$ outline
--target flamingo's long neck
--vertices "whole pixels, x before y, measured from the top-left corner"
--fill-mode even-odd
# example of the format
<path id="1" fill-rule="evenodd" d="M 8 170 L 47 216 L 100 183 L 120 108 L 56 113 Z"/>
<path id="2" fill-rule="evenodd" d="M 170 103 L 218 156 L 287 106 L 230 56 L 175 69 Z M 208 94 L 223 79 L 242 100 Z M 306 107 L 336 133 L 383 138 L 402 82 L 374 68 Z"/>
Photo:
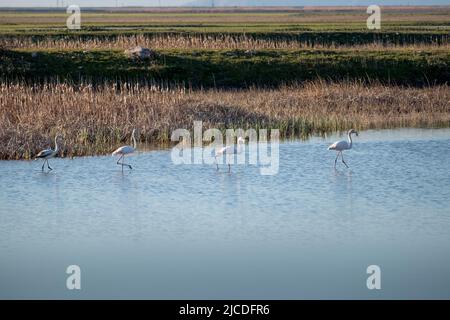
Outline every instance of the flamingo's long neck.
<path id="1" fill-rule="evenodd" d="M 137 148 L 137 144 L 135 136 L 135 132 L 133 130 L 132 136 L 133 144 L 133 148 L 136 149 Z"/>
<path id="2" fill-rule="evenodd" d="M 57 138 L 56 136 L 55 139 L 55 151 L 53 152 L 57 153 L 59 149 Z"/>
<path id="3" fill-rule="evenodd" d="M 352 141 L 351 134 L 349 131 L 348 135 L 349 149 L 353 148 L 352 147 Z"/>

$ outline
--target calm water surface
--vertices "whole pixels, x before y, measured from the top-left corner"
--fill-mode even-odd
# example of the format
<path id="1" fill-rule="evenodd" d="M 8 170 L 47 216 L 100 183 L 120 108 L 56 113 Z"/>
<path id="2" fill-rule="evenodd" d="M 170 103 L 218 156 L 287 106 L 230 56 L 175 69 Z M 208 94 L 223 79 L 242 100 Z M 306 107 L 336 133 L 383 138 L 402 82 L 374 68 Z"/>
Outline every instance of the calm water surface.
<path id="1" fill-rule="evenodd" d="M 280 145 L 280 169 L 276 176 L 261 176 L 257 166 L 234 166 L 231 176 L 223 166 L 219 172 L 209 165 L 172 165 L 169 150 L 143 152 L 129 159 L 134 169 L 123 174 L 111 156 L 51 160 L 54 171 L 42 174 L 39 161 L 0 161 L 0 298 L 175 298 L 179 299 L 246 298 L 288 299 L 317 298 L 450 298 L 450 129 L 429 130 L 403 129 L 361 132 L 354 142 L 354 148 L 345 155 L 351 170 L 339 164 L 337 172 L 333 168 L 335 153 L 327 150 L 328 144 L 340 137 L 314 138 L 306 142 L 285 142 Z M 82 272 L 82 291 L 66 290 L 66 267 L 72 264 L 80 265 Z M 366 268 L 372 264 L 380 265 L 382 272 L 382 290 L 368 290 Z"/>

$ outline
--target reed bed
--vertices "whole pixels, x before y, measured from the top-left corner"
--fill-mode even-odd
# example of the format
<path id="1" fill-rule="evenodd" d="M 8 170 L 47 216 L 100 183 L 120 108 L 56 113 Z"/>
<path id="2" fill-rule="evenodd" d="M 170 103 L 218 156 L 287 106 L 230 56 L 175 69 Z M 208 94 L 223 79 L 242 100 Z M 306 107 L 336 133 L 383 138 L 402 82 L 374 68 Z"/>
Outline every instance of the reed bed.
<path id="1" fill-rule="evenodd" d="M 212 35 L 198 34 L 157 34 L 145 35 L 120 35 L 109 37 L 36 37 L 0 37 L 0 47 L 8 49 L 53 50 L 124 50 L 137 46 L 141 46 L 159 50 L 168 49 L 199 50 L 203 49 L 214 50 L 271 50 L 277 49 L 294 50 L 302 49 L 363 50 L 441 50 L 450 50 L 450 39 L 447 35 L 434 40 L 430 39 L 420 41 L 399 43 L 374 40 L 368 43 L 353 43 L 358 41 L 349 36 L 347 44 L 342 44 L 343 39 L 336 39 L 336 42 L 331 39 L 316 40 L 308 38 L 302 39 L 293 37 L 289 39 L 273 37 L 260 38 L 244 34 L 238 35 L 216 34 Z"/>
<path id="2" fill-rule="evenodd" d="M 25 85 L 20 83 L 0 84 L 0 159 L 31 159 L 40 149 L 50 147 L 57 132 L 65 137 L 61 156 L 75 156 L 107 154 L 119 145 L 128 142 L 131 130 L 137 127 L 140 142 L 168 145 L 171 131 L 178 128 L 192 129 L 193 120 L 202 120 L 205 128 L 279 128 L 282 137 L 306 137 L 310 135 L 345 130 L 351 127 L 358 129 L 404 127 L 450 127 L 450 91 L 448 85 L 414 88 L 352 82 L 327 83 L 323 80 L 273 89 L 254 88 L 243 90 L 206 90 L 190 91 L 183 88 L 167 89 L 155 86 L 121 85 L 105 85 L 97 87 L 87 84 L 76 86 L 67 84 Z"/>

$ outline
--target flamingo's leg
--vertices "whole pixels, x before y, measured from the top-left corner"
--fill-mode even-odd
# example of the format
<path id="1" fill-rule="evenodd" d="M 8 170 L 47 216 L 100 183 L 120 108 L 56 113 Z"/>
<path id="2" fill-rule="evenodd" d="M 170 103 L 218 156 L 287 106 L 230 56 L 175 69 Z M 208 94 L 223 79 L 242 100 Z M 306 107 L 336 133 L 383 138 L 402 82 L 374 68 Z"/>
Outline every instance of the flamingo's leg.
<path id="1" fill-rule="evenodd" d="M 123 172 L 123 167 L 126 166 L 130 169 L 132 169 L 132 166 L 126 163 L 124 163 L 125 159 L 124 161 L 125 157 L 125 154 L 122 154 L 122 155 L 119 159 L 117 163 L 117 164 L 121 164 L 122 166 L 122 170 Z M 120 161 L 121 158 L 122 160 L 122 162 L 118 162 Z"/>
<path id="2" fill-rule="evenodd" d="M 117 163 L 118 165 L 122 163 L 120 161 L 123 157 L 123 153 L 119 158 L 116 163 Z"/>
<path id="3" fill-rule="evenodd" d="M 42 165 L 42 171 L 44 171 L 44 166 L 46 162 L 46 159 L 44 159 L 44 161 Z"/>
<path id="4" fill-rule="evenodd" d="M 337 160 L 338 160 L 340 152 L 337 152 L 337 157 L 336 155 L 334 167 L 336 169 Z"/>
<path id="5" fill-rule="evenodd" d="M 49 170 L 54 170 L 49 166 L 49 162 L 47 158 L 47 166 Z"/>
<path id="6" fill-rule="evenodd" d="M 228 172 L 231 173 L 231 166 L 232 165 L 228 164 L 229 168 Z"/>
<path id="7" fill-rule="evenodd" d="M 345 165 L 348 169 L 349 167 L 344 160 L 342 152 L 341 151 L 341 155 L 342 161 Z"/>
<path id="8" fill-rule="evenodd" d="M 123 162 L 123 165 L 128 166 L 129 169 L 132 169 L 132 166 Z M 124 156 L 125 158 L 125 155 Z M 123 160 L 124 162 L 124 159 Z"/>
<path id="9" fill-rule="evenodd" d="M 121 165 L 122 167 L 122 172 L 123 170 L 123 162 L 120 162 L 120 161 L 124 156 L 124 154 L 122 154 L 119 158 L 117 162 L 116 163 L 117 165 Z"/>

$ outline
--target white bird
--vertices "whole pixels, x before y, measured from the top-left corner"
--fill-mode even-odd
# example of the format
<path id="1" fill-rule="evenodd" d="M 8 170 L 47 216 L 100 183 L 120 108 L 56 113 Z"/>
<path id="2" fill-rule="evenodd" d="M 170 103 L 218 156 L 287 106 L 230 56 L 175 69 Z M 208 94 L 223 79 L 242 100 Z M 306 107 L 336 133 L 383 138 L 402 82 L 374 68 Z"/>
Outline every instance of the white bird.
<path id="1" fill-rule="evenodd" d="M 243 150 L 242 145 L 245 144 L 245 140 L 241 137 L 240 136 L 237 140 L 237 147 L 236 145 L 223 147 L 215 152 L 215 160 L 217 168 L 219 171 L 219 167 L 217 161 L 217 157 L 229 154 L 241 154 Z M 232 165 L 228 164 L 229 168 L 229 174 L 231 171 L 231 166 Z"/>
<path id="2" fill-rule="evenodd" d="M 124 160 L 125 155 L 134 153 L 135 152 L 137 147 L 137 143 L 135 137 L 135 129 L 133 129 L 131 137 L 132 137 L 133 146 L 122 146 L 115 150 L 112 154 L 113 156 L 117 155 L 121 155 L 120 156 L 117 162 L 118 165 L 122 165 L 122 172 L 124 166 L 128 166 L 130 170 L 131 168 L 132 170 L 132 166 L 123 162 Z M 120 160 L 123 159 L 121 163 Z"/>
<path id="3" fill-rule="evenodd" d="M 62 136 L 60 135 L 56 135 L 55 138 L 55 148 L 54 150 L 50 148 L 51 149 L 46 149 L 41 151 L 36 155 L 36 159 L 39 158 L 43 158 L 44 160 L 44 162 L 42 166 L 42 171 L 44 171 L 44 166 L 46 162 L 49 170 L 53 170 L 49 165 L 48 159 L 55 157 L 58 153 L 59 149 L 58 142 L 58 138 L 62 138 Z"/>
<path id="4" fill-rule="evenodd" d="M 349 168 L 345 161 L 344 162 L 343 153 L 342 153 L 344 150 L 348 150 L 352 148 L 352 140 L 351 135 L 355 133 L 357 137 L 358 136 L 358 132 L 356 130 L 352 129 L 348 131 L 348 142 L 344 140 L 338 141 L 334 143 L 328 147 L 328 150 L 333 150 L 337 151 L 337 154 L 334 167 L 336 168 L 336 164 L 339 157 L 339 155 L 341 155 L 342 161 L 345 165 L 348 169 Z"/>

